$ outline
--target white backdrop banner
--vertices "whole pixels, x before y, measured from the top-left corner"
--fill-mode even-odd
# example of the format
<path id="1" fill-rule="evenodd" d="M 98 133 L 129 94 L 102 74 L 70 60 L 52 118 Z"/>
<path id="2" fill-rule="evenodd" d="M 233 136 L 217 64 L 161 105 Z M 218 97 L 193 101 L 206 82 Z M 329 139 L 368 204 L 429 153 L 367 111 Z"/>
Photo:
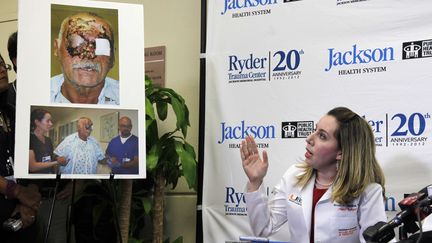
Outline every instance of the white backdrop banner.
<path id="1" fill-rule="evenodd" d="M 389 217 L 393 217 L 400 209 L 397 205 L 405 193 L 416 192 L 432 182 L 432 127 L 432 98 L 430 94 L 432 75 L 432 2 L 420 0 L 302 0 L 298 1 L 280 0 L 226 0 L 222 1 L 208 1 L 206 68 L 206 94 L 203 214 L 204 242 L 224 242 L 228 240 L 238 239 L 239 235 L 251 235 L 243 194 L 247 179 L 241 166 L 239 146 L 247 134 L 254 136 L 260 148 L 268 151 L 270 164 L 265 183 L 270 191 L 290 165 L 302 161 L 305 151 L 305 139 L 313 130 L 318 119 L 335 106 L 347 106 L 365 118 L 373 128 L 379 161 L 385 172 L 387 196 L 386 207 Z M 271 237 L 272 240 L 290 240 L 286 228 L 282 228 L 279 233 Z"/>

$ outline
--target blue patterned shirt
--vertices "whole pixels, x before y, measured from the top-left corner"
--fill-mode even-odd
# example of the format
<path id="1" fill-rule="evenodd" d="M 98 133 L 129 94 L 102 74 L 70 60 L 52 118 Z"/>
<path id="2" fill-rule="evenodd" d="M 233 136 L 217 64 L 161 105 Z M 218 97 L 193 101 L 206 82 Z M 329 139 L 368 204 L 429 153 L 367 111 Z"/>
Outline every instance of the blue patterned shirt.
<path id="1" fill-rule="evenodd" d="M 56 155 L 65 157 L 68 162 L 66 166 L 60 166 L 60 170 L 62 174 L 96 174 L 96 172 L 98 161 L 104 159 L 105 157 L 103 152 L 97 141 L 94 137 L 89 136 L 86 142 L 80 139 L 77 132 L 66 137 L 57 147 L 54 152 Z"/>

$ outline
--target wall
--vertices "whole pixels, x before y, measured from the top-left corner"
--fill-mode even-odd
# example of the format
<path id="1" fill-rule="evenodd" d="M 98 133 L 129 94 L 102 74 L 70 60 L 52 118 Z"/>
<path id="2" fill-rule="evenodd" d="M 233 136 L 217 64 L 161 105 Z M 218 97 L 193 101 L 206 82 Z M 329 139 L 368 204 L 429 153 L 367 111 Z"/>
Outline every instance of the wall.
<path id="1" fill-rule="evenodd" d="M 198 152 L 199 84 L 199 56 L 200 34 L 200 0 L 179 1 L 171 0 L 119 0 L 109 2 L 118 2 L 144 4 L 145 32 L 145 47 L 166 45 L 166 87 L 172 88 L 185 98 L 190 112 L 190 120 L 191 126 L 188 132 L 187 141 L 195 147 L 195 151 Z M 179 236 L 183 236 L 183 242 L 190 243 L 195 242 L 196 215 L 196 193 L 189 189 L 182 179 L 175 190 L 168 191 L 166 195 L 165 233 L 172 241 Z M 9 0 L 7 4 L 3 3 L 0 12 L 0 51 L 5 59 L 9 63 L 6 47 L 8 35 L 17 29 L 17 0 Z M 172 126 L 172 117 L 173 113 L 169 113 L 168 122 Z M 13 70 L 9 76 L 11 81 L 15 79 Z M 16 19 L 10 23 L 5 21 L 11 19 Z M 170 129 L 161 126 L 161 130 Z"/>
<path id="2" fill-rule="evenodd" d="M 11 65 L 12 68 L 12 63 L 9 58 L 7 48 L 7 42 L 10 34 L 17 30 L 17 5 L 18 0 L 11 0 L 6 3 L 2 2 L 0 10 L 0 52 L 6 63 Z M 13 69 L 8 71 L 9 80 L 10 82 L 15 81 L 16 75 Z"/>

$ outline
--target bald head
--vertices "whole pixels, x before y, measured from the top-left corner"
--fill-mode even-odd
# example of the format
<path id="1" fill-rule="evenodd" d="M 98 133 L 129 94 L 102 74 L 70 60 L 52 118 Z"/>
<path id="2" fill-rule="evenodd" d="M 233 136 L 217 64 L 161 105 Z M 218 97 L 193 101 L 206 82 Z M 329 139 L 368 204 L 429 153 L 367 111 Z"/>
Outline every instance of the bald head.
<path id="1" fill-rule="evenodd" d="M 120 136 L 125 138 L 131 135 L 132 123 L 130 118 L 126 116 L 119 118 L 119 128 Z"/>
<path id="2" fill-rule="evenodd" d="M 87 139 L 90 135 L 93 129 L 93 123 L 91 119 L 86 117 L 82 117 L 78 120 L 77 125 L 77 129 L 79 138 L 85 141 L 87 140 Z"/>

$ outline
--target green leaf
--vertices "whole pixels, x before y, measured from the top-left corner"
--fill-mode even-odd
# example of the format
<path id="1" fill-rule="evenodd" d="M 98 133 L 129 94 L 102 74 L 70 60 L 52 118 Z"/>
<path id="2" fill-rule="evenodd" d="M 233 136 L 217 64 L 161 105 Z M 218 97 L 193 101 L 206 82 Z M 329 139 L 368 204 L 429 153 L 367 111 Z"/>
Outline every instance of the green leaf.
<path id="1" fill-rule="evenodd" d="M 194 149 L 192 145 L 191 145 L 185 141 L 184 142 L 184 146 L 185 150 L 191 154 L 193 158 L 196 158 L 196 154 Z"/>
<path id="2" fill-rule="evenodd" d="M 174 157 L 175 161 L 167 161 L 164 173 L 166 181 L 166 184 L 167 186 L 171 184 L 173 189 L 177 186 L 178 180 L 181 176 L 182 174 L 180 168 L 180 167 L 178 164 L 179 160 L 178 156 Z M 178 155 L 175 153 L 174 153 L 174 155 Z"/>
<path id="3" fill-rule="evenodd" d="M 163 134 L 159 140 L 163 141 L 164 140 L 168 140 L 173 138 L 169 138 L 177 131 L 170 131 L 172 132 L 168 132 L 164 134 Z M 164 143 L 166 143 L 165 141 Z"/>
<path id="4" fill-rule="evenodd" d="M 177 129 L 181 129 L 185 120 L 184 116 L 185 116 L 184 110 L 185 105 L 179 100 L 174 91 L 171 90 L 171 92 L 164 92 L 164 94 L 170 97 L 170 102 L 174 111 L 177 120 L 176 125 Z M 165 89 L 168 90 L 170 89 Z"/>
<path id="5" fill-rule="evenodd" d="M 158 129 L 156 120 L 153 120 L 148 126 L 146 132 L 146 148 L 149 149 L 155 144 L 158 142 Z M 147 126 L 147 123 L 146 124 Z"/>
<path id="6" fill-rule="evenodd" d="M 185 150 L 184 149 L 180 156 L 180 158 L 182 165 L 183 170 L 183 174 L 187 181 L 189 188 L 194 188 L 196 191 L 196 181 L 197 167 L 197 163 L 195 159 L 192 154 Z"/>
<path id="7" fill-rule="evenodd" d="M 158 115 L 160 119 L 160 120 L 164 121 L 167 117 L 168 110 L 168 106 L 166 102 L 157 102 L 156 105 Z"/>
<path id="8" fill-rule="evenodd" d="M 146 120 L 146 128 L 145 126 L 146 131 L 146 133 L 150 125 L 154 122 L 156 121 L 154 120 Z"/>
<path id="9" fill-rule="evenodd" d="M 165 92 L 167 92 L 172 96 L 173 96 L 177 99 L 183 104 L 185 104 L 185 101 L 182 96 L 177 93 L 177 92 L 172 89 L 168 88 L 163 88 L 164 93 Z"/>
<path id="10" fill-rule="evenodd" d="M 152 82 L 152 81 L 149 76 L 145 75 L 145 87 L 146 89 L 152 87 L 153 87 Z"/>
<path id="11" fill-rule="evenodd" d="M 176 126 L 179 130 L 183 126 L 184 120 L 184 111 L 183 107 L 180 102 L 176 99 L 175 98 L 173 99 L 172 97 L 171 101 L 172 107 L 177 118 L 177 121 Z"/>
<path id="12" fill-rule="evenodd" d="M 182 133 L 185 138 L 187 135 L 187 129 L 188 125 L 185 123 L 184 122 L 181 128 Z"/>
<path id="13" fill-rule="evenodd" d="M 178 141 L 174 141 L 174 144 L 176 153 L 180 156 L 183 152 L 184 150 L 183 145 L 182 143 Z"/>
<path id="14" fill-rule="evenodd" d="M 145 106 L 146 110 L 146 115 L 150 117 L 152 118 L 150 119 L 155 119 L 155 115 L 153 106 L 150 100 L 146 97 L 146 108 Z"/>
<path id="15" fill-rule="evenodd" d="M 142 201 L 142 205 L 145 212 L 147 214 L 149 213 L 152 207 L 152 203 L 151 199 L 147 197 L 143 197 L 141 201 Z"/>
<path id="16" fill-rule="evenodd" d="M 159 143 L 157 143 L 153 145 L 153 146 L 147 154 L 146 159 L 147 169 L 151 171 L 156 167 L 159 159 L 159 152 L 160 150 Z"/>
<path id="17" fill-rule="evenodd" d="M 183 237 L 181 236 L 177 238 L 173 243 L 183 243 Z"/>
<path id="18" fill-rule="evenodd" d="M 186 105 L 184 106 L 185 110 L 185 117 L 187 125 L 190 126 L 189 115 L 189 111 L 187 106 Z"/>

